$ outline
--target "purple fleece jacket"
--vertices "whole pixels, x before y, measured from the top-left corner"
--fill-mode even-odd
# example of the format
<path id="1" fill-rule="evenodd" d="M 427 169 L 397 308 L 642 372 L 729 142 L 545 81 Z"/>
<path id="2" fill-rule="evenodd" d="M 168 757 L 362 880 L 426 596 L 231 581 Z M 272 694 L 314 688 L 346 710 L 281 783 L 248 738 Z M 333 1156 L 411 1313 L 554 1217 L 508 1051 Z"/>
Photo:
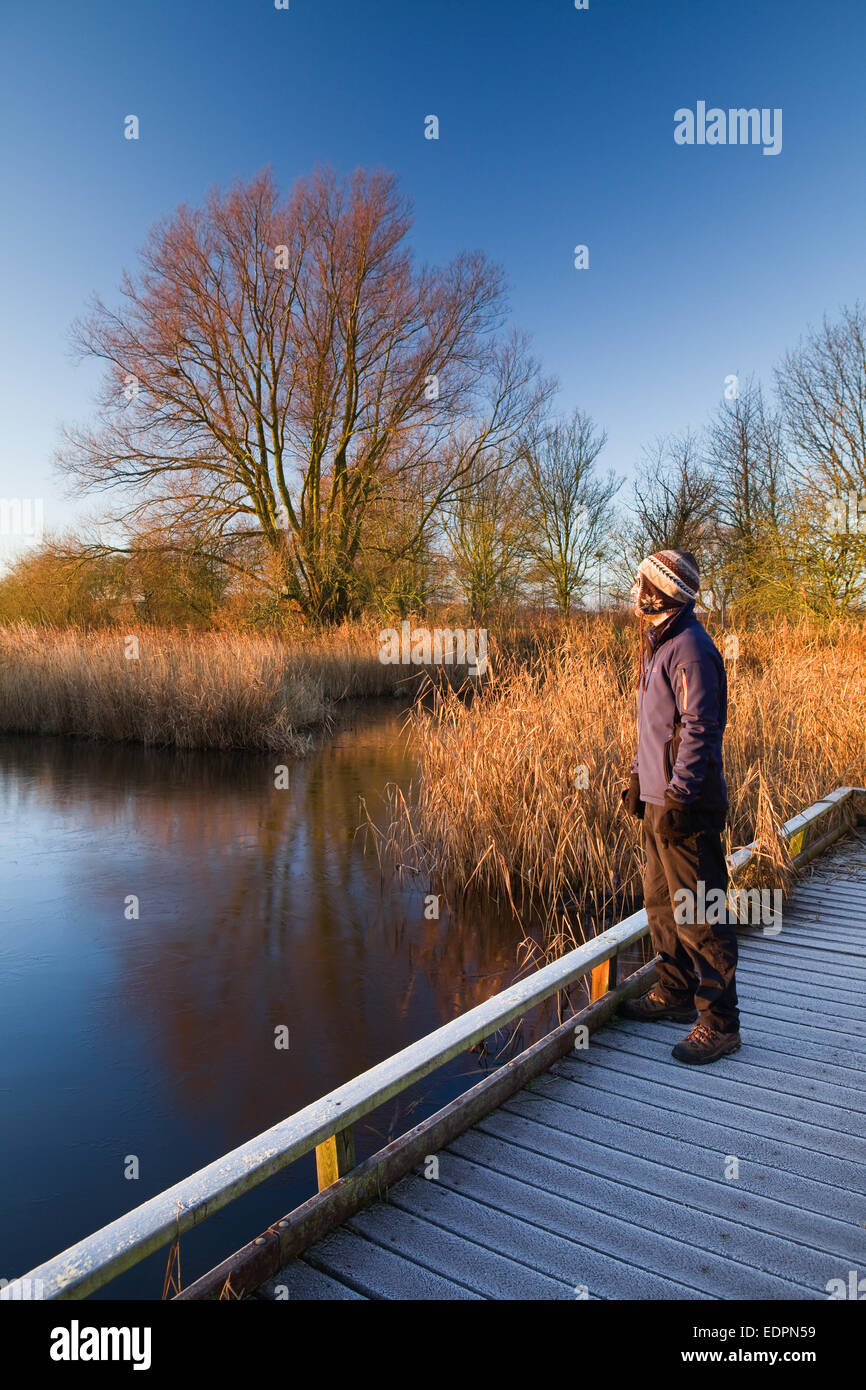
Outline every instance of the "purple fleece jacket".
<path id="1" fill-rule="evenodd" d="M 728 802 L 722 764 L 722 742 L 727 716 L 727 685 L 724 661 L 694 610 L 694 603 L 689 603 L 666 623 L 648 631 L 650 650 L 644 660 L 645 688 L 638 691 L 638 747 L 632 770 L 639 775 L 641 800 L 663 806 L 666 790 L 681 801 L 716 811 L 727 810 Z"/>

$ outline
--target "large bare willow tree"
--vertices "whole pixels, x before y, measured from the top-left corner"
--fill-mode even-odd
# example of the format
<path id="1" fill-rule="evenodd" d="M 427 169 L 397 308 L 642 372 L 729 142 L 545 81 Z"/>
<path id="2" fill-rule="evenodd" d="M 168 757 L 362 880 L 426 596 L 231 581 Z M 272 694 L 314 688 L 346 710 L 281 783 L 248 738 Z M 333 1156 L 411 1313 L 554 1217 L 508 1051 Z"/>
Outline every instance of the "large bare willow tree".
<path id="1" fill-rule="evenodd" d="M 96 428 L 69 430 L 58 460 L 84 490 L 119 489 L 120 501 L 111 518 L 175 548 L 194 536 L 196 549 L 242 567 L 256 551 L 269 555 L 285 593 L 312 621 L 337 621 L 355 610 L 367 518 L 424 473 L 423 500 L 408 534 L 403 515 L 391 560 L 414 548 L 438 507 L 471 475 L 500 465 L 504 447 L 525 425 L 548 392 L 521 337 L 504 329 L 505 299 L 501 272 L 480 253 L 460 254 L 442 269 L 418 267 L 407 244 L 412 216 L 392 174 L 360 171 L 346 178 L 318 169 L 282 198 L 268 170 L 223 192 L 212 191 L 201 208 L 182 207 L 152 230 L 137 275 L 124 274 L 120 308 L 108 309 L 99 298 L 73 331 L 80 352 L 107 363 Z"/>

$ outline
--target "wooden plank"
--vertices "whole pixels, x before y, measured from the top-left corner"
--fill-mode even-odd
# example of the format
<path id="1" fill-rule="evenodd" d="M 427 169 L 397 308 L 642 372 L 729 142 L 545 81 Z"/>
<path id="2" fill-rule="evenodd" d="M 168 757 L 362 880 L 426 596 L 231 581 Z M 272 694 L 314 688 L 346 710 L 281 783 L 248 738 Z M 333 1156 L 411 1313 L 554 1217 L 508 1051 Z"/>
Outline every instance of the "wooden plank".
<path id="1" fill-rule="evenodd" d="M 852 1163 L 821 1164 L 821 1179 L 815 1177 L 815 1155 L 810 1151 L 725 1129 L 710 1122 L 679 1123 L 648 1129 L 630 1103 L 614 1106 L 609 1095 L 601 1097 L 605 1104 L 586 1111 L 582 1121 L 564 1106 L 560 1112 L 526 1103 L 525 1091 L 481 1121 L 474 1129 L 569 1162 L 579 1170 L 574 1179 L 577 1191 L 583 1169 L 613 1179 L 629 1173 L 652 1190 L 664 1192 L 668 1181 L 682 1182 L 685 1174 L 717 1184 L 733 1140 L 740 1165 L 740 1187 L 773 1200 L 779 1192 L 795 1190 L 804 1208 L 848 1224 L 860 1215 L 866 1222 L 866 1200 L 853 1189 L 860 1176 Z"/>
<path id="2" fill-rule="evenodd" d="M 349 1229 L 408 1259 L 418 1259 L 444 1279 L 458 1281 L 488 1299 L 518 1301 L 542 1300 L 575 1301 L 575 1285 L 584 1282 L 562 1259 L 556 1274 L 554 1260 L 535 1258 L 539 1237 L 509 1213 L 476 1203 L 465 1203 L 464 1223 L 460 1229 L 442 1217 L 441 1204 L 451 1195 L 433 1181 L 428 1182 L 421 1178 L 406 1178 L 406 1183 L 420 1184 L 428 1201 L 437 1205 L 436 1219 L 423 1218 L 389 1200 L 357 1214 L 349 1224 Z M 569 1248 L 576 1261 L 580 1248 L 562 1240 L 559 1251 Z M 318 1253 L 313 1249 L 307 1258 L 315 1260 Z M 514 1249 L 522 1251 L 522 1258 L 514 1258 Z"/>
<path id="3" fill-rule="evenodd" d="M 856 923 L 844 918 L 831 923 L 827 915 L 813 919 L 806 915 L 802 908 L 786 919 L 782 931 L 774 937 L 759 932 L 739 934 L 739 940 L 744 947 L 782 940 L 786 948 L 810 954 L 814 948 L 826 951 L 837 951 L 842 958 L 853 957 L 851 963 L 862 968 L 866 967 L 866 923 Z M 777 957 L 781 963 L 783 958 L 781 954 Z"/>
<path id="4" fill-rule="evenodd" d="M 665 1203 L 681 1232 L 681 1211 L 684 1207 L 733 1222 L 748 1223 L 751 1229 L 848 1257 L 866 1219 L 866 1198 L 847 1194 L 811 1178 L 743 1163 L 737 1183 L 724 1181 L 718 1153 L 658 1135 L 658 1146 L 651 1156 L 590 1139 L 587 1135 L 569 1135 L 536 1121 L 499 1110 L 450 1144 L 447 1154 L 519 1178 L 530 1162 L 538 1161 L 535 1179 L 547 1191 L 573 1197 L 591 1209 L 612 1210 L 609 1195 L 614 1184 L 620 1185 L 615 1213 L 623 1216 L 630 1208 L 629 1189 L 645 1202 L 645 1220 L 664 1219 L 652 1211 L 656 1201 Z M 444 1162 L 440 1167 L 440 1182 L 466 1184 L 458 1171 Z M 677 1203 L 670 1201 L 669 1192 L 677 1192 Z"/>
<path id="5" fill-rule="evenodd" d="M 863 962 L 863 953 L 854 943 L 849 947 L 798 934 L 791 933 L 785 938 L 786 942 L 797 949 L 800 953 L 807 952 L 821 968 L 832 968 L 832 958 L 838 959 L 840 968 L 850 965 L 861 967 Z"/>
<path id="6" fill-rule="evenodd" d="M 830 955 L 844 955 L 844 967 L 847 978 L 853 981 L 866 980 L 866 954 L 860 951 L 848 952 L 824 950 L 819 954 L 814 951 L 809 943 L 800 943 L 786 939 L 784 962 L 769 938 L 750 938 L 745 942 L 740 937 L 739 952 L 740 961 L 749 962 L 762 968 L 769 962 L 775 962 L 780 970 L 791 972 L 796 979 L 801 973 L 813 974 L 822 979 L 828 963 L 822 957 Z"/>
<path id="7" fill-rule="evenodd" d="M 504 1110 L 534 1120 L 543 1110 L 546 1125 L 554 1122 L 563 1134 L 578 1135 L 653 1159 L 663 1149 L 662 1138 L 689 1144 L 700 1150 L 708 1150 L 717 1173 L 721 1155 L 734 1154 L 743 1166 L 747 1161 L 762 1165 L 770 1174 L 774 1168 L 812 1178 L 820 1170 L 822 1180 L 842 1190 L 839 1197 L 850 1212 L 851 1195 L 862 1181 L 862 1166 L 837 1154 L 820 1156 L 812 1146 L 803 1143 L 800 1135 L 786 1132 L 785 1123 L 779 1125 L 775 1134 L 765 1135 L 750 1128 L 751 1112 L 744 1110 L 736 1122 L 709 1120 L 704 1115 L 668 1109 L 660 1116 L 655 1105 L 648 1113 L 644 1098 L 597 1089 L 584 1088 L 578 1104 L 557 1099 L 558 1109 L 550 1109 L 551 1095 L 538 1096 L 525 1090 L 504 1103 Z"/>
<path id="8" fill-rule="evenodd" d="M 862 1090 L 863 1066 L 854 1064 L 846 1068 L 841 1064 L 839 1053 L 804 1042 L 795 1055 L 783 1048 L 786 1040 L 750 1027 L 746 1044 L 736 1056 L 736 1066 L 763 1067 L 788 1076 L 823 1082 L 846 1089 L 852 1094 L 859 1093 L 866 1108 L 866 1094 Z M 671 1047 L 682 1037 L 682 1028 L 674 1025 L 667 1029 L 663 1022 L 656 1021 L 652 1038 L 643 1043 L 647 1049 L 664 1048 L 669 1056 Z M 625 1036 L 646 1038 L 643 1026 L 627 1020 L 620 1020 L 615 1027 L 605 1031 L 604 1040 L 616 1045 L 615 1040 Z"/>
<path id="9" fill-rule="evenodd" d="M 823 983 L 829 988 L 847 988 L 864 1001 L 862 983 L 866 976 L 866 956 L 856 951 L 852 954 L 843 948 L 827 949 L 804 960 L 802 952 L 809 952 L 809 946 L 791 939 L 785 942 L 786 952 L 764 953 L 752 949 L 741 950 L 738 965 L 749 971 L 773 974 L 780 978 L 791 979 L 795 988 L 800 980 L 818 990 Z M 844 978 L 840 978 L 840 970 L 845 972 Z"/>
<path id="10" fill-rule="evenodd" d="M 620 1100 L 629 1100 L 643 1110 L 645 1121 L 672 1123 L 677 1116 L 685 1121 L 698 1120 L 706 1113 L 707 1104 L 699 1091 L 667 1087 L 663 1090 L 651 1080 L 593 1067 L 584 1081 L 548 1074 L 536 1082 L 532 1095 L 536 1101 L 553 1100 L 576 1107 L 580 1111 L 598 1104 L 599 1096 L 606 1094 Z M 824 1163 L 818 1155 L 836 1156 L 842 1151 L 847 1160 L 857 1166 L 866 1162 L 866 1139 L 845 1134 L 843 1143 L 840 1132 L 809 1122 L 809 1102 L 800 1102 L 800 1118 L 777 1114 L 772 1107 L 774 1098 L 768 1091 L 763 1098 L 754 1089 L 748 1103 L 714 1100 L 712 1111 L 715 1123 L 726 1127 L 731 1132 L 747 1130 L 763 1138 L 797 1143 L 812 1153 L 814 1163 Z"/>
<path id="11" fill-rule="evenodd" d="M 857 904 L 847 903 L 836 897 L 829 886 L 811 896 L 799 895 L 789 903 L 786 911 L 783 907 L 783 927 L 786 917 L 802 918 L 812 927 L 824 927 L 831 932 L 855 932 L 862 935 L 866 926 L 866 904 L 862 898 Z"/>
<path id="12" fill-rule="evenodd" d="M 272 1301 L 288 1301 L 308 1299 L 319 1301 L 365 1301 L 365 1296 L 330 1276 L 301 1261 L 297 1261 L 257 1291 L 256 1297 Z"/>
<path id="13" fill-rule="evenodd" d="M 863 907 L 863 879 L 852 880 L 833 874 L 821 871 L 823 865 L 796 882 L 791 894 L 793 900 L 817 896 L 822 901 L 837 896 L 854 901 Z M 861 868 L 861 874 L 866 872 L 866 861 Z"/>
<path id="14" fill-rule="evenodd" d="M 862 897 L 857 904 L 845 901 L 835 895 L 830 900 L 829 889 L 824 892 L 823 901 L 813 901 L 800 897 L 784 911 L 784 924 L 790 920 L 792 924 L 805 926 L 811 929 L 822 925 L 828 931 L 840 931 L 847 935 L 856 934 L 861 938 L 866 930 L 866 903 Z"/>
<path id="15" fill-rule="evenodd" d="M 798 993 L 814 998 L 816 991 L 820 989 L 820 1000 L 834 1006 L 838 1004 L 856 1008 L 861 1017 L 863 1013 L 863 991 L 858 989 L 848 990 L 811 978 L 783 972 L 770 972 L 756 965 L 749 966 L 738 962 L 737 979 L 745 982 L 745 987 L 750 991 L 759 985 L 766 991 L 790 999 Z M 837 975 L 831 975 L 831 979 L 838 979 Z"/>
<path id="16" fill-rule="evenodd" d="M 622 1243 L 614 1252 L 579 1239 L 583 1216 L 578 1204 L 559 1205 L 560 1224 L 545 1223 L 533 1201 L 542 1201 L 533 1184 L 505 1182 L 499 1174 L 484 1169 L 474 1192 L 449 1182 L 428 1182 L 416 1177 L 407 1178 L 393 1189 L 388 1201 L 355 1218 L 353 1227 L 363 1222 L 366 1233 L 408 1251 L 416 1240 L 424 1250 L 427 1230 L 447 1231 L 455 1245 L 453 1271 L 463 1273 L 471 1263 L 477 1286 L 490 1300 L 573 1299 L 585 1288 L 589 1298 L 625 1297 L 629 1287 L 632 1297 L 678 1299 L 701 1296 L 677 1268 L 663 1274 L 641 1268 L 641 1250 L 631 1251 Z M 521 1151 L 524 1172 L 531 1172 L 534 1157 Z M 505 1259 L 504 1267 L 490 1261 L 490 1252 Z"/>
<path id="17" fill-rule="evenodd" d="M 751 985 L 744 1001 L 745 1013 L 753 1015 L 759 1011 L 771 1017 L 777 1012 L 783 1017 L 797 1015 L 801 1023 L 814 1027 L 828 1034 L 835 1034 L 837 1038 L 857 1038 L 861 1049 L 866 1043 L 866 1020 L 861 1009 L 828 1000 L 823 1007 L 821 1001 L 805 993 L 799 998 L 789 996 L 791 1006 L 789 1010 L 779 991 L 772 990 L 759 983 Z"/>
<path id="18" fill-rule="evenodd" d="M 712 1069 L 684 1068 L 672 1059 L 667 1044 L 661 1051 L 652 1049 L 652 1039 L 647 1039 L 645 1047 L 636 1050 L 636 1040 L 620 1038 L 618 1044 L 606 1036 L 599 1039 L 593 1053 L 593 1068 L 657 1082 L 668 1091 L 697 1093 L 703 1100 L 724 1101 L 762 1109 L 769 1105 L 774 1115 L 801 1119 L 835 1132 L 840 1123 L 849 1134 L 866 1139 L 866 1115 L 862 1107 L 863 1096 L 854 1089 L 798 1082 L 788 1074 L 769 1068 L 749 1068 L 746 1047 L 734 1058 L 716 1065 Z M 580 1065 L 567 1058 L 555 1065 L 550 1074 L 574 1077 L 580 1070 Z"/>
<path id="19" fill-rule="evenodd" d="M 388 1205 L 366 1213 L 367 1231 L 386 1230 L 385 1213 L 398 1209 L 427 1218 L 475 1243 L 488 1246 L 550 1278 L 586 1285 L 593 1294 L 604 1292 L 587 1274 L 586 1257 L 590 1250 L 620 1265 L 614 1276 L 606 1281 L 604 1296 L 628 1299 L 650 1296 L 640 1272 L 649 1270 L 662 1285 L 654 1290 L 659 1297 L 665 1283 L 678 1287 L 667 1296 L 691 1297 L 696 1290 L 715 1298 L 801 1298 L 822 1288 L 832 1273 L 826 1253 L 812 1253 L 801 1259 L 790 1241 L 752 1232 L 739 1223 L 690 1210 L 686 1226 L 674 1181 L 668 1197 L 630 1189 L 617 1182 L 587 1181 L 572 1172 L 570 1192 L 563 1187 L 562 1168 L 519 1150 L 519 1166 L 501 1154 L 510 1172 L 451 1159 L 448 1182 L 429 1183 L 410 1177 L 393 1190 Z M 762 1263 L 753 1267 L 757 1253 Z"/>
<path id="20" fill-rule="evenodd" d="M 315 1248 L 315 1268 L 335 1279 L 346 1281 L 366 1298 L 380 1300 L 413 1300 L 426 1303 L 433 1301 L 481 1300 L 485 1295 L 455 1280 L 446 1278 L 430 1269 L 421 1261 L 409 1258 L 366 1239 L 342 1227 Z"/>

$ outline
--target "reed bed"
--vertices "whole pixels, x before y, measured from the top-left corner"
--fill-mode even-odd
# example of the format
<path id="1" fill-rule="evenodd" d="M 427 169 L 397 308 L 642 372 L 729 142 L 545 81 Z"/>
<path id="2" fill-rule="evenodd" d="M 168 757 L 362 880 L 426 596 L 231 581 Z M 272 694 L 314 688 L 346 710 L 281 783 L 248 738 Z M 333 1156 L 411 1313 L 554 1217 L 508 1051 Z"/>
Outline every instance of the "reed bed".
<path id="1" fill-rule="evenodd" d="M 196 633 L 143 627 L 135 629 L 136 649 L 123 632 L 41 628 L 19 624 L 0 628 L 0 727 L 3 731 L 69 735 L 191 748 L 268 748 L 298 755 L 310 748 L 313 732 L 327 725 L 341 701 L 398 693 L 407 668 L 381 664 L 376 631 L 349 625 L 326 636 L 311 634 L 292 639 L 227 632 Z"/>
<path id="2" fill-rule="evenodd" d="M 508 901 L 524 923 L 541 913 L 548 944 L 563 949 L 640 901 L 639 826 L 620 809 L 620 789 L 629 772 L 636 742 L 635 635 L 619 621 L 579 620 L 527 664 L 499 659 L 483 692 L 468 701 L 449 689 L 438 693 L 432 710 L 416 705 L 410 716 L 411 733 L 420 759 L 421 775 L 415 808 L 393 787 L 391 826 L 382 836 L 404 864 L 463 891 L 476 888 Z M 730 699 L 724 763 L 731 802 L 727 849 L 759 839 L 762 847 L 761 885 L 786 887 L 791 874 L 774 832 L 783 821 L 839 784 L 866 785 L 866 636 L 862 627 L 839 625 L 822 631 L 786 624 L 739 633 L 739 658 L 727 663 Z"/>

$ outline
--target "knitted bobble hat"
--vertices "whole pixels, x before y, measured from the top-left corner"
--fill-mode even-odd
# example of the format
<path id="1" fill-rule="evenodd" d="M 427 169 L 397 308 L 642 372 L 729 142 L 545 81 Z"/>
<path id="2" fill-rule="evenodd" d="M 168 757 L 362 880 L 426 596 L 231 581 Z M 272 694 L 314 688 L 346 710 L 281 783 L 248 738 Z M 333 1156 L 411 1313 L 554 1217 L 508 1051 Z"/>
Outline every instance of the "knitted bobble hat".
<path id="1" fill-rule="evenodd" d="M 674 550 L 664 550 L 655 553 L 642 560 L 637 571 L 667 600 L 658 611 L 674 606 L 679 606 L 696 599 L 699 589 L 699 568 L 695 556 L 690 552 Z"/>
<path id="2" fill-rule="evenodd" d="M 645 661 L 646 643 L 644 627 L 645 615 L 655 615 L 675 612 L 698 597 L 700 579 L 698 563 L 693 553 L 675 550 L 662 550 L 643 559 L 637 568 L 640 581 L 640 596 L 638 605 L 640 614 L 638 682 L 643 689 L 645 678 Z"/>

